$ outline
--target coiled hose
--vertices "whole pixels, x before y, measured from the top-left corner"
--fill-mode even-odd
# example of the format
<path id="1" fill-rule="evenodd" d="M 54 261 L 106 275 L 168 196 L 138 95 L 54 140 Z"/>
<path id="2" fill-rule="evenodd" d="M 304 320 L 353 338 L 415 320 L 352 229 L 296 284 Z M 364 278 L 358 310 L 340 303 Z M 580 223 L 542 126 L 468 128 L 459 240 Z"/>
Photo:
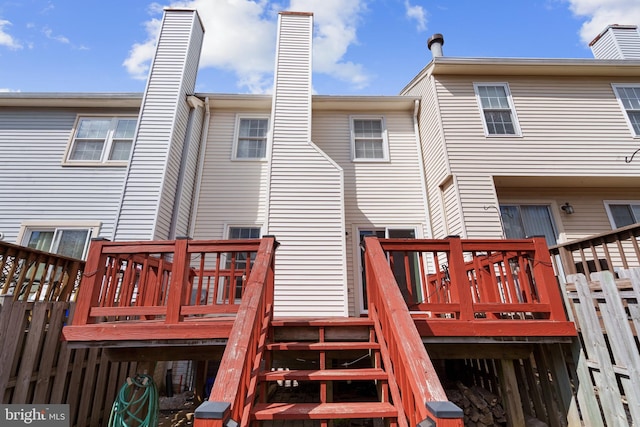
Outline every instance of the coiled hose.
<path id="1" fill-rule="evenodd" d="M 159 406 L 157 388 L 151 376 L 146 375 L 137 375 L 133 378 L 128 378 L 121 388 L 114 402 L 109 420 L 108 427 L 155 427 L 158 423 Z"/>

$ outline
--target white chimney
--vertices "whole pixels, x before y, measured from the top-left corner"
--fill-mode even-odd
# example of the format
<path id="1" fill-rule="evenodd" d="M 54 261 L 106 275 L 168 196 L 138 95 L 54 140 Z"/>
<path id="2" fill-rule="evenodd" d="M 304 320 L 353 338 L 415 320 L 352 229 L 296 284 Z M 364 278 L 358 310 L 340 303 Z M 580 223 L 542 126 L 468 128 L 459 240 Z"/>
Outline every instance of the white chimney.
<path id="1" fill-rule="evenodd" d="M 633 25 L 620 25 L 614 24 L 606 27 L 589 45 L 595 58 L 598 59 L 640 59 L 640 33 L 637 26 Z"/>

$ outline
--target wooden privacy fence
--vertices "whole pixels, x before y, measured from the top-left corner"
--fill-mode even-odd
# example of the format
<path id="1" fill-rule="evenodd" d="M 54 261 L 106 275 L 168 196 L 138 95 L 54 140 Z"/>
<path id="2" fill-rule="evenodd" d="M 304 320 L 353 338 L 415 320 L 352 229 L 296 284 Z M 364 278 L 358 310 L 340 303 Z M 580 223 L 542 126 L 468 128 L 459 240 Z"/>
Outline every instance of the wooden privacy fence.
<path id="1" fill-rule="evenodd" d="M 619 271 L 617 280 L 612 273 L 607 271 L 591 275 L 592 281 L 588 281 L 583 273 L 567 276 L 566 302 L 570 310 L 570 316 L 575 320 L 580 332 L 582 347 L 575 350 L 574 355 L 579 386 L 577 392 L 578 405 L 587 426 L 619 426 L 640 425 L 640 351 L 637 340 L 640 327 L 640 268 Z"/>
<path id="2" fill-rule="evenodd" d="M 2 404 L 70 404 L 70 425 L 80 427 L 85 426 L 98 427 L 106 425 L 114 399 L 122 382 L 136 371 L 136 363 L 110 362 L 101 348 L 73 349 L 60 339 L 61 329 L 69 320 L 74 304 L 64 301 L 39 301 L 35 302 L 15 301 L 9 296 L 1 296 L 0 301 L 0 341 L 2 345 L 0 353 L 0 394 Z"/>

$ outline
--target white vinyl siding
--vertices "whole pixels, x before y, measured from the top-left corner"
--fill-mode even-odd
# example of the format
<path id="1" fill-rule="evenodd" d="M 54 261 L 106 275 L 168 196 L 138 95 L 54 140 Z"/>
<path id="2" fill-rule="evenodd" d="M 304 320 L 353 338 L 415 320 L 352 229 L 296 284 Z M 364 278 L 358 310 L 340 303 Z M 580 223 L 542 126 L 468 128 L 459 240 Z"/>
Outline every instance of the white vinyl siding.
<path id="1" fill-rule="evenodd" d="M 640 59 L 640 34 L 636 25 L 615 25 L 609 27 L 602 33 L 591 47 L 594 57 L 598 59 Z"/>
<path id="2" fill-rule="evenodd" d="M 122 190 L 126 169 L 95 166 L 63 167 L 61 161 L 65 156 L 77 116 L 87 112 L 68 108 L 58 109 L 25 109 L 4 109 L 0 111 L 0 144 L 2 151 L 0 162 L 0 230 L 5 236 L 4 241 L 20 243 L 17 239 L 22 221 L 62 220 L 77 221 L 98 221 L 102 223 L 99 237 L 111 238 Z M 93 109 L 92 113 L 135 114 L 135 110 L 123 109 Z"/>
<path id="3" fill-rule="evenodd" d="M 482 113 L 485 132 L 486 136 L 496 136 L 500 135 L 513 136 L 521 135 L 517 120 L 515 109 L 509 91 L 508 84 L 504 83 L 474 83 L 474 85 L 479 107 Z"/>
<path id="4" fill-rule="evenodd" d="M 616 96 L 624 112 L 631 131 L 634 136 L 639 137 L 640 135 L 640 84 L 636 84 L 634 85 L 613 85 Z"/>
<path id="5" fill-rule="evenodd" d="M 140 113 L 139 124 L 115 236 L 116 240 L 134 240 L 167 239 L 170 233 L 175 200 L 182 161 L 183 145 L 185 140 L 190 108 L 187 102 L 187 96 L 193 93 L 203 33 L 196 11 L 166 9 L 165 14 Z"/>
<path id="6" fill-rule="evenodd" d="M 426 223 L 427 215 L 422 191 L 418 149 L 413 124 L 413 109 L 405 111 L 379 111 L 384 114 L 389 142 L 390 162 L 353 162 L 348 142 L 350 138 L 350 113 L 345 111 L 315 111 L 313 117 L 313 141 L 344 170 L 344 199 L 346 231 L 348 284 L 349 294 L 349 315 L 358 315 L 360 310 L 358 285 L 360 281 L 359 276 L 358 261 L 360 254 L 358 230 L 377 229 L 386 227 L 403 229 L 419 227 L 418 235 L 423 236 L 429 232 Z M 361 112 L 353 110 L 353 115 Z"/>

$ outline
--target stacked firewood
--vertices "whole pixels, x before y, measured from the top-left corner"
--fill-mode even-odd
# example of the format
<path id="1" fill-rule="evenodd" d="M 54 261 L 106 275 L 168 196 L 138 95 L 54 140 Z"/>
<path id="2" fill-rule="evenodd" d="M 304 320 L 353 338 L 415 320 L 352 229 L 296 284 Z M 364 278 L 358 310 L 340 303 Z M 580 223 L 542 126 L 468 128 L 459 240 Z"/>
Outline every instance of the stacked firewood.
<path id="1" fill-rule="evenodd" d="M 445 391 L 450 401 L 451 401 L 462 409 L 464 413 L 464 425 L 467 427 L 483 427 L 496 426 L 503 427 L 507 424 L 506 413 L 500 402 L 498 396 L 489 391 L 484 388 L 477 386 L 468 387 L 460 382 L 456 382 L 457 389 L 450 389 Z"/>

